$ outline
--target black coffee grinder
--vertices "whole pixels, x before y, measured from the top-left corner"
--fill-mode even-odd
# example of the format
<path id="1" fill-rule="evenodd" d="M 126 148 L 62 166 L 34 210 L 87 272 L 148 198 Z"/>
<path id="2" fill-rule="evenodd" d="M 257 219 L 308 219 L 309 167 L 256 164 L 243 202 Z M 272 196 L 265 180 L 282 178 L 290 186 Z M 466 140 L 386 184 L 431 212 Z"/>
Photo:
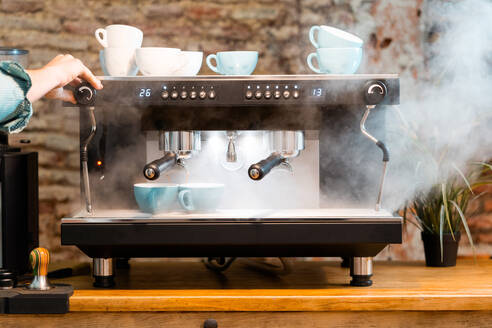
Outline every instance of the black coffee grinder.
<path id="1" fill-rule="evenodd" d="M 3 274 L 9 271 L 15 275 L 22 275 L 30 270 L 29 253 L 38 246 L 38 154 L 34 152 L 23 152 L 20 148 L 8 146 L 8 134 L 0 132 L 0 266 L 1 270 L 0 277 L 0 288 L 4 279 Z M 28 51 L 23 49 L 5 48 L 0 48 L 0 61 L 7 60 L 15 61 L 26 67 L 28 63 Z"/>
<path id="2" fill-rule="evenodd" d="M 38 246 L 38 152 L 23 152 L 20 148 L 8 147 L 8 135 L 0 132 L 0 267 L 17 275 L 22 275 L 30 270 L 29 257 L 30 251 Z"/>

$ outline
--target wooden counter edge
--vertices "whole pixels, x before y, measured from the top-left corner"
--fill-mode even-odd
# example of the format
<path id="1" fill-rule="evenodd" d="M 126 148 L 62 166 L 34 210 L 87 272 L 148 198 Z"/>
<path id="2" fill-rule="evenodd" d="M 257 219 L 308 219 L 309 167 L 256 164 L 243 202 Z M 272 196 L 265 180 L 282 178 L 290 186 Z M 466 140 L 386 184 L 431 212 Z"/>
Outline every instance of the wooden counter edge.
<path id="1" fill-rule="evenodd" d="M 309 312 L 342 311 L 492 311 L 492 295 L 422 295 L 390 296 L 288 296 L 283 295 L 275 296 L 256 296 L 252 295 L 244 296 L 211 295 L 191 296 L 182 295 L 156 296 L 149 295 L 131 296 L 81 296 L 75 295 L 70 298 L 70 312 L 97 312 L 101 311 L 114 312 L 128 311 L 147 312 L 157 311 L 162 312 L 185 312 L 189 311 L 208 312 L 280 312 L 296 312 L 300 311 Z"/>

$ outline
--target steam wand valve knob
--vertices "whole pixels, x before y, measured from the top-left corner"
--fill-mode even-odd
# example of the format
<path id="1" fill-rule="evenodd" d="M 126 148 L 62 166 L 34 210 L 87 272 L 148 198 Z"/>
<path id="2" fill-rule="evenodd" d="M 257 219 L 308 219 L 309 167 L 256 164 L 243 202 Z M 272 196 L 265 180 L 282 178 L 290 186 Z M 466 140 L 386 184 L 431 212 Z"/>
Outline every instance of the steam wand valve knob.
<path id="1" fill-rule="evenodd" d="M 89 83 L 85 82 L 84 82 L 78 86 L 74 89 L 74 97 L 78 104 L 81 105 L 86 106 L 90 106 L 94 105 L 95 99 L 96 91 Z"/>
<path id="2" fill-rule="evenodd" d="M 387 88 L 385 84 L 383 82 L 379 81 L 371 81 L 366 84 L 364 91 L 365 90 L 364 96 L 366 103 L 366 105 L 375 105 L 379 104 L 383 101 L 387 94 Z"/>
<path id="3" fill-rule="evenodd" d="M 51 284 L 49 283 L 47 275 L 48 273 L 48 265 L 50 260 L 50 256 L 48 250 L 40 247 L 32 250 L 29 257 L 30 261 L 33 271 L 34 277 L 31 283 L 27 287 L 28 289 L 35 290 L 48 290 L 52 288 Z"/>

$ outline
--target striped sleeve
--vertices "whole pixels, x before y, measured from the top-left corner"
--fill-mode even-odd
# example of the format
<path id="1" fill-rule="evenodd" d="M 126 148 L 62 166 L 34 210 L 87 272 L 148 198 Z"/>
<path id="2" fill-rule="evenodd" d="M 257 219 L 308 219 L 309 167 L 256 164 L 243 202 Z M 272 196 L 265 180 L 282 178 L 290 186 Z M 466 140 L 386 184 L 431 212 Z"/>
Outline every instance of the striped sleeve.
<path id="1" fill-rule="evenodd" d="M 31 103 L 26 97 L 27 93 L 31 86 L 31 80 L 29 76 L 22 67 L 17 63 L 8 61 L 4 61 L 0 63 L 0 131 L 11 133 L 19 133 L 28 124 L 33 112 Z"/>

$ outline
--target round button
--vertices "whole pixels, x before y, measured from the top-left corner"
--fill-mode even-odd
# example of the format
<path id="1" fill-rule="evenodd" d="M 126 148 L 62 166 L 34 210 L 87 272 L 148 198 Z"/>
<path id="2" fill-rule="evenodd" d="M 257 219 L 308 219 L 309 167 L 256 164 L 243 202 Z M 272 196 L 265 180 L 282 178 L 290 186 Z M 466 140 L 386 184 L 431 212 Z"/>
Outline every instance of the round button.
<path id="1" fill-rule="evenodd" d="M 255 92 L 255 97 L 256 99 L 260 99 L 262 96 L 262 92 L 258 90 L 258 91 Z"/>
<path id="2" fill-rule="evenodd" d="M 173 99 L 177 99 L 179 95 L 177 91 L 172 91 L 171 94 L 171 98 Z"/>
<path id="3" fill-rule="evenodd" d="M 169 97 L 169 92 L 167 91 L 163 91 L 161 94 L 161 98 L 164 99 L 168 99 Z"/>
<path id="4" fill-rule="evenodd" d="M 246 92 L 245 96 L 247 99 L 251 99 L 253 96 L 253 92 L 251 90 L 249 90 L 247 91 Z"/>
<path id="5" fill-rule="evenodd" d="M 74 93 L 74 96 L 78 104 L 87 105 L 91 104 L 94 100 L 95 99 L 93 99 L 96 93 L 96 90 L 90 85 L 89 84 L 84 82 L 78 87 L 76 89 Z"/>
<path id="6" fill-rule="evenodd" d="M 265 90 L 264 96 L 266 99 L 270 99 L 272 95 L 271 92 L 272 91 L 267 90 L 266 92 Z"/>
<path id="7" fill-rule="evenodd" d="M 275 99 L 279 99 L 281 96 L 281 92 L 278 90 L 277 89 L 274 93 L 274 97 Z"/>
<path id="8" fill-rule="evenodd" d="M 195 91 L 191 91 L 190 94 L 190 98 L 192 99 L 196 99 L 197 95 L 197 92 Z"/>
<path id="9" fill-rule="evenodd" d="M 298 90 L 294 90 L 292 93 L 293 98 L 298 99 L 300 95 L 300 92 Z"/>
<path id="10" fill-rule="evenodd" d="M 210 91 L 209 92 L 208 96 L 210 99 L 214 99 L 216 96 L 216 94 L 214 90 L 212 90 Z"/>
<path id="11" fill-rule="evenodd" d="M 201 99 L 205 99 L 207 95 L 205 91 L 203 89 L 201 92 L 200 90 L 199 97 Z"/>
<path id="12" fill-rule="evenodd" d="M 283 92 L 283 97 L 287 99 L 288 98 L 290 97 L 290 91 L 286 90 Z"/>
<path id="13" fill-rule="evenodd" d="M 181 99 L 186 99 L 188 94 L 187 93 L 186 91 L 182 91 L 180 97 L 181 95 Z"/>

